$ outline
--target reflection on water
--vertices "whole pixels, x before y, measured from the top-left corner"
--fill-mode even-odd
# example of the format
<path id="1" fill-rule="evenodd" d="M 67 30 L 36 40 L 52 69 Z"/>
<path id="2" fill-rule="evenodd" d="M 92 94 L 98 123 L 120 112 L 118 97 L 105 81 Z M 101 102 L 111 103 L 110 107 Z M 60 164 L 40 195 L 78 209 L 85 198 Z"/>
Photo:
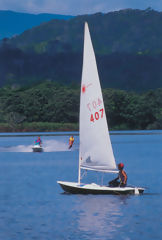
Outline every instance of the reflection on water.
<path id="1" fill-rule="evenodd" d="M 78 217 L 78 230 L 81 231 L 91 234 L 92 232 L 96 237 L 96 239 L 100 239 L 98 238 L 101 237 L 101 239 L 111 239 L 114 235 L 115 233 L 119 231 L 120 228 L 122 228 L 124 223 L 120 220 L 122 218 L 123 214 L 122 210 L 121 209 L 123 205 L 127 205 L 127 202 L 128 196 L 106 196 L 102 195 L 100 196 L 96 196 L 90 195 L 86 197 L 80 195 L 76 203 L 75 208 L 76 213 L 77 211 Z"/>

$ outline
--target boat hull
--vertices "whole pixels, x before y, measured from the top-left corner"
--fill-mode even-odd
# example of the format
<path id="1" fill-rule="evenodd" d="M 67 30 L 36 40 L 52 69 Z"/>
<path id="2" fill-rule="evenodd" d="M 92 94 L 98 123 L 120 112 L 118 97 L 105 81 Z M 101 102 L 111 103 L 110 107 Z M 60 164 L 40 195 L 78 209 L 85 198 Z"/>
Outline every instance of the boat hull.
<path id="1" fill-rule="evenodd" d="M 115 187 L 101 186 L 93 183 L 91 184 L 80 184 L 72 182 L 68 182 L 58 181 L 58 183 L 62 188 L 65 192 L 75 194 L 108 194 L 119 195 L 136 194 L 141 194 L 144 192 L 144 188 L 134 187 Z"/>
<path id="2" fill-rule="evenodd" d="M 43 148 L 39 146 L 40 147 L 35 147 L 31 148 L 33 149 L 33 152 L 43 152 Z"/>

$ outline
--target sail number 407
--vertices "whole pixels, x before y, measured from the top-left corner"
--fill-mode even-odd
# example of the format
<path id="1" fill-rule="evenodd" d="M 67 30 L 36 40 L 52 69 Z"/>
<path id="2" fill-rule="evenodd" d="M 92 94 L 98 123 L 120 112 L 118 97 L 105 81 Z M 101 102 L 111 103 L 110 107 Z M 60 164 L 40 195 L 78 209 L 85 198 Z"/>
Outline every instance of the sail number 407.
<path id="1" fill-rule="evenodd" d="M 90 121 L 94 122 L 96 120 L 100 120 L 98 119 L 103 118 L 103 114 L 104 110 L 103 108 L 93 114 L 91 114 Z"/>

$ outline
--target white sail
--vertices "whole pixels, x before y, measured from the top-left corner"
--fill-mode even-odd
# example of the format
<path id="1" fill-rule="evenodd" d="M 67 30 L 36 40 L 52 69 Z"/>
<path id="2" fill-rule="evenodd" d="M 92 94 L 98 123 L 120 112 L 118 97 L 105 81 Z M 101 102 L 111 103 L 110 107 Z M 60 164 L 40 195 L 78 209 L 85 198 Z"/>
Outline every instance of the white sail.
<path id="1" fill-rule="evenodd" d="M 80 166 L 79 167 L 83 169 L 95 170 L 99 171 L 112 172 L 116 170 L 116 165 L 113 152 L 109 134 L 108 129 L 105 111 L 101 89 L 97 68 L 95 56 L 87 23 L 85 23 L 84 42 L 83 68 L 82 73 L 81 91 L 80 100 L 80 151 L 79 149 Z"/>

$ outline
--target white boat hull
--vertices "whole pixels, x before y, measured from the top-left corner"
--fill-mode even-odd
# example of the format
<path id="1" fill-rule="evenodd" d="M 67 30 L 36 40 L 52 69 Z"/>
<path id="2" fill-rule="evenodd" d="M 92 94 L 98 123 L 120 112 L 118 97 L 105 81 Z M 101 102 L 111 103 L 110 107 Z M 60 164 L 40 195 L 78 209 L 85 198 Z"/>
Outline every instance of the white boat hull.
<path id="1" fill-rule="evenodd" d="M 69 182 L 57 181 L 57 183 L 61 186 L 64 191 L 69 193 L 76 194 L 111 194 L 115 195 L 128 194 L 141 194 L 143 193 L 145 189 L 144 188 L 136 187 L 128 187 L 130 186 L 124 187 L 116 187 L 102 186 L 94 183 L 88 184 L 80 184 L 76 182 Z"/>
<path id="2" fill-rule="evenodd" d="M 32 150 L 33 148 L 33 152 L 43 152 L 43 148 L 41 146 L 37 145 L 33 146 Z"/>

